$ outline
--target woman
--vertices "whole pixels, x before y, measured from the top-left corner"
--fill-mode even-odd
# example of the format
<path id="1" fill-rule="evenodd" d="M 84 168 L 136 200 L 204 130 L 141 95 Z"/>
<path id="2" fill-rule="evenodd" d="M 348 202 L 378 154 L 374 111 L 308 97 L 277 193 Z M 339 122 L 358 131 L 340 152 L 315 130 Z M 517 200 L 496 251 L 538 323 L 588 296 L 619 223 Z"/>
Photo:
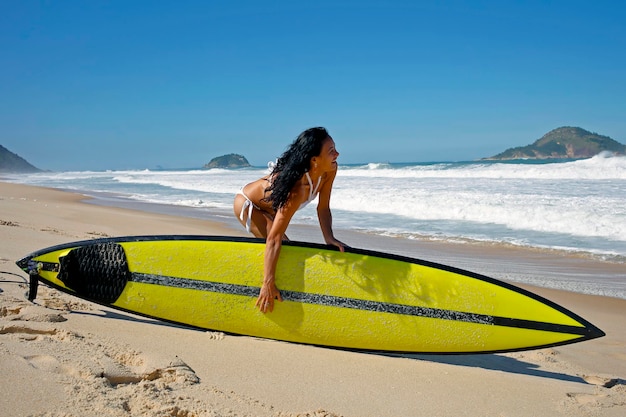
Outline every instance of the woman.
<path id="1" fill-rule="evenodd" d="M 234 205 L 235 214 L 248 231 L 257 237 L 266 239 L 264 262 L 264 279 L 256 305 L 262 313 L 274 311 L 274 300 L 283 301 L 280 293 L 275 284 L 275 273 L 278 259 L 287 228 L 295 212 L 319 196 L 317 213 L 324 239 L 327 244 L 337 246 L 343 253 L 345 245 L 334 237 L 332 229 L 332 218 L 329 204 L 332 187 L 336 175 L 338 154 L 333 140 L 324 127 L 315 127 L 302 132 L 277 161 L 269 175 L 244 186 L 235 198 Z"/>

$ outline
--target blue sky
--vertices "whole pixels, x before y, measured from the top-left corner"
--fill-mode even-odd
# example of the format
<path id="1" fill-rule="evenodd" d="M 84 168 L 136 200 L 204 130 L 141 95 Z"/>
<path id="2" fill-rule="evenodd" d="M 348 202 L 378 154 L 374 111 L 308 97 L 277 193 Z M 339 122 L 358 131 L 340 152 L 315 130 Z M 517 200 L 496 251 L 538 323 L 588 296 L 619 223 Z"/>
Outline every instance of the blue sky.
<path id="1" fill-rule="evenodd" d="M 58 1 L 0 0 L 0 144 L 40 168 L 54 170 L 89 170 L 199 167 L 219 154 L 242 153 L 254 165 L 262 165 L 278 156 L 302 129 L 319 125 L 327 127 L 337 143 L 341 163 L 448 161 L 471 160 L 499 153 L 507 148 L 529 144 L 559 126 L 578 126 L 626 142 L 626 5 L 613 1 L 275 1 Z"/>

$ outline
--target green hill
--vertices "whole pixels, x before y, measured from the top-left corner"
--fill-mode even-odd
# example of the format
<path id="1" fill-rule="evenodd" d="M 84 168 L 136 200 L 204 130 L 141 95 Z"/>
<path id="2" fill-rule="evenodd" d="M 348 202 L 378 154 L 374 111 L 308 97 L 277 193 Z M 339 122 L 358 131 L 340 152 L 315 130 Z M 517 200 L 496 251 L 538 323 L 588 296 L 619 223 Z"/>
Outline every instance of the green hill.
<path id="1" fill-rule="evenodd" d="M 229 154 L 214 158 L 208 163 L 204 165 L 204 168 L 238 168 L 249 167 L 251 166 L 248 161 L 244 156 L 237 154 Z"/>
<path id="2" fill-rule="evenodd" d="M 0 144 L 0 172 L 9 173 L 25 173 L 40 172 L 41 170 L 35 167 L 19 156 L 11 152 Z"/>
<path id="3" fill-rule="evenodd" d="M 532 144 L 527 146 L 511 148 L 497 155 L 483 159 L 498 160 L 523 159 L 561 159 L 565 158 L 570 159 L 587 158 L 592 157 L 603 151 L 608 151 L 622 155 L 626 154 L 626 146 L 614 140 L 609 137 L 590 132 L 578 127 L 560 127 L 549 132 Z"/>

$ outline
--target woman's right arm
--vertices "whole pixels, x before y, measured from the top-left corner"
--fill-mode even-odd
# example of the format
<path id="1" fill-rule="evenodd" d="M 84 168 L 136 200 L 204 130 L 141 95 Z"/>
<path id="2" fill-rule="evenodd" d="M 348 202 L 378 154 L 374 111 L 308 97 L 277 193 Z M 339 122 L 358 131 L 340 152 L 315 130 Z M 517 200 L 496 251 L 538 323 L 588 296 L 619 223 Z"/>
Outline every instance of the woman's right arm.
<path id="1" fill-rule="evenodd" d="M 297 208 L 295 204 L 289 202 L 278 210 L 266 239 L 264 259 L 264 279 L 256 305 L 263 313 L 273 311 L 275 300 L 282 301 L 280 293 L 275 283 L 275 276 L 278 260 L 282 246 L 283 239 L 290 221 Z"/>

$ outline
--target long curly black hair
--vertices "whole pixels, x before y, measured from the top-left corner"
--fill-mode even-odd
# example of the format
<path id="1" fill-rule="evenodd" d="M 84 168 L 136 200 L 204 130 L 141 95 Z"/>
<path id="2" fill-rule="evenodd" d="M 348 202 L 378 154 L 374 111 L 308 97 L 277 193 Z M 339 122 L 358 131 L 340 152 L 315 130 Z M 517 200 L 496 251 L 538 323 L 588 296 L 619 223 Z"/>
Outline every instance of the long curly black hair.
<path id="1" fill-rule="evenodd" d="M 272 193 L 265 199 L 272 203 L 272 208 L 277 211 L 286 204 L 292 189 L 304 174 L 309 171 L 311 158 L 320 155 L 323 141 L 330 136 L 324 127 L 315 127 L 306 130 L 299 135 L 296 139 L 278 159 L 270 174 L 271 184 L 265 191 Z"/>

